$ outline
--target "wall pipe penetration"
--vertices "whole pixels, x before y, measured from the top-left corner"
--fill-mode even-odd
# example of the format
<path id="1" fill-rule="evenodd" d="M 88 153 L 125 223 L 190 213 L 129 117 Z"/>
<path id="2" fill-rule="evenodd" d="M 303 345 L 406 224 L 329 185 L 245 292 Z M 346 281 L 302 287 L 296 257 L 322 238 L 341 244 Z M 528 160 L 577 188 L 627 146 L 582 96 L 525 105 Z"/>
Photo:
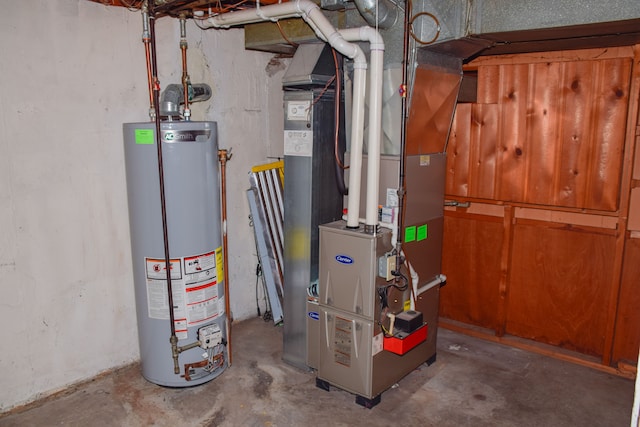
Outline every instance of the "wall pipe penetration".
<path id="1" fill-rule="evenodd" d="M 371 80 L 369 94 L 369 147 L 365 231 L 372 233 L 377 231 L 378 221 L 377 198 L 379 183 L 380 146 L 382 99 L 382 79 L 384 48 L 384 43 L 378 31 L 370 27 L 337 30 L 328 20 L 317 5 L 310 0 L 296 0 L 294 1 L 217 15 L 208 19 L 211 28 L 225 28 L 270 20 L 274 21 L 285 18 L 300 17 L 313 29 L 317 36 L 343 55 L 353 60 L 354 67 L 351 146 L 348 207 L 347 220 L 347 228 L 359 228 L 359 204 L 361 185 L 361 174 L 364 125 L 364 102 L 366 86 L 366 74 L 367 64 L 365 56 L 361 48 L 352 41 L 368 41 L 371 49 Z"/>

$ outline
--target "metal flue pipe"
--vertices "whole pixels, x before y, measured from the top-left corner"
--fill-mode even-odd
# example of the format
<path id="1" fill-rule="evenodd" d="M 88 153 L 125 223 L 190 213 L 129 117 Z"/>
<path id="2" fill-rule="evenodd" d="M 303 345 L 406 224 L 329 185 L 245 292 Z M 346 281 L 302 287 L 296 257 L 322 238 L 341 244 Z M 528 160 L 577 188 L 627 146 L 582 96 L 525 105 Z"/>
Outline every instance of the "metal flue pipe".
<path id="1" fill-rule="evenodd" d="M 387 29 L 393 26 L 397 22 L 398 14 L 396 5 L 387 0 L 354 0 L 354 3 L 359 12 L 369 25 L 376 28 Z"/>

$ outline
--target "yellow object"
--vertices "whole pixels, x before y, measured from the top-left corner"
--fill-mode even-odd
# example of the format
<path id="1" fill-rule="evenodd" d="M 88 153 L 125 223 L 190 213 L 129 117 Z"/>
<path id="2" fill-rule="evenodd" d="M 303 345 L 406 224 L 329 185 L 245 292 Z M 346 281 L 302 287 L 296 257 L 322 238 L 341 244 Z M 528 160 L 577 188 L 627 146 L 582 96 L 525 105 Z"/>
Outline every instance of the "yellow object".
<path id="1" fill-rule="evenodd" d="M 216 262 L 217 278 L 217 282 L 220 283 L 225 280 L 224 279 L 225 275 L 223 264 L 223 258 L 222 247 L 218 247 L 215 252 L 216 252 Z"/>
<path id="2" fill-rule="evenodd" d="M 253 166 L 250 172 L 257 173 L 274 169 L 278 169 L 278 172 L 281 180 L 284 184 L 284 160 L 279 161 L 270 163 L 262 165 Z"/>

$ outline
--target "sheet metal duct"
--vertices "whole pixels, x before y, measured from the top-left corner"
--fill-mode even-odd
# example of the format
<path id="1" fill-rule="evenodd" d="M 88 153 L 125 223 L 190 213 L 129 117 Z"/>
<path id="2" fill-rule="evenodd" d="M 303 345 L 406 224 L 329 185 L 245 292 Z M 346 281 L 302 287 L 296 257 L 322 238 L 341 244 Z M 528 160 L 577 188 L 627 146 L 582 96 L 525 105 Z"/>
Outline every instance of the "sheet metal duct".
<path id="1" fill-rule="evenodd" d="M 414 16 L 424 13 L 413 20 L 413 29 L 416 40 L 427 42 L 435 38 L 436 42 L 427 48 L 461 58 L 469 58 L 477 54 L 496 54 L 633 44 L 640 41 L 640 3 L 636 0 L 613 0 L 608 2 L 575 0 L 540 0 L 536 1 L 514 0 L 425 0 L 414 3 Z"/>
<path id="2" fill-rule="evenodd" d="M 283 77 L 282 82 L 284 87 L 294 89 L 311 85 L 316 86 L 322 86 L 328 83 L 335 73 L 335 66 L 332 58 L 331 47 L 325 43 L 306 43 L 298 47 L 292 60 Z"/>

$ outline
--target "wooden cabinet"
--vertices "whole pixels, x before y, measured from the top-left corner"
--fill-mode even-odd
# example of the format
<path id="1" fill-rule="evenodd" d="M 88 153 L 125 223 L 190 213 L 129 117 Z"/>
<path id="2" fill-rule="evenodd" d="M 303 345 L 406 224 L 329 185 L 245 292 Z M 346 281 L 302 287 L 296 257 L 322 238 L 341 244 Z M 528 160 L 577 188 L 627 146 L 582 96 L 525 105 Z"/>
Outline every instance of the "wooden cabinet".
<path id="1" fill-rule="evenodd" d="M 631 198 L 631 191 L 639 187 L 640 151 L 635 148 L 640 132 L 638 112 L 640 85 L 640 45 L 617 48 L 481 57 L 464 66 L 478 74 L 477 103 L 457 105 L 448 147 L 446 199 L 471 203 L 468 208 L 448 208 L 445 212 L 443 271 L 449 279 L 441 294 L 441 315 L 445 325 L 452 321 L 463 328 L 483 328 L 498 337 L 512 337 L 552 346 L 560 353 L 571 350 L 602 366 L 636 365 L 640 340 L 640 197 Z"/>

